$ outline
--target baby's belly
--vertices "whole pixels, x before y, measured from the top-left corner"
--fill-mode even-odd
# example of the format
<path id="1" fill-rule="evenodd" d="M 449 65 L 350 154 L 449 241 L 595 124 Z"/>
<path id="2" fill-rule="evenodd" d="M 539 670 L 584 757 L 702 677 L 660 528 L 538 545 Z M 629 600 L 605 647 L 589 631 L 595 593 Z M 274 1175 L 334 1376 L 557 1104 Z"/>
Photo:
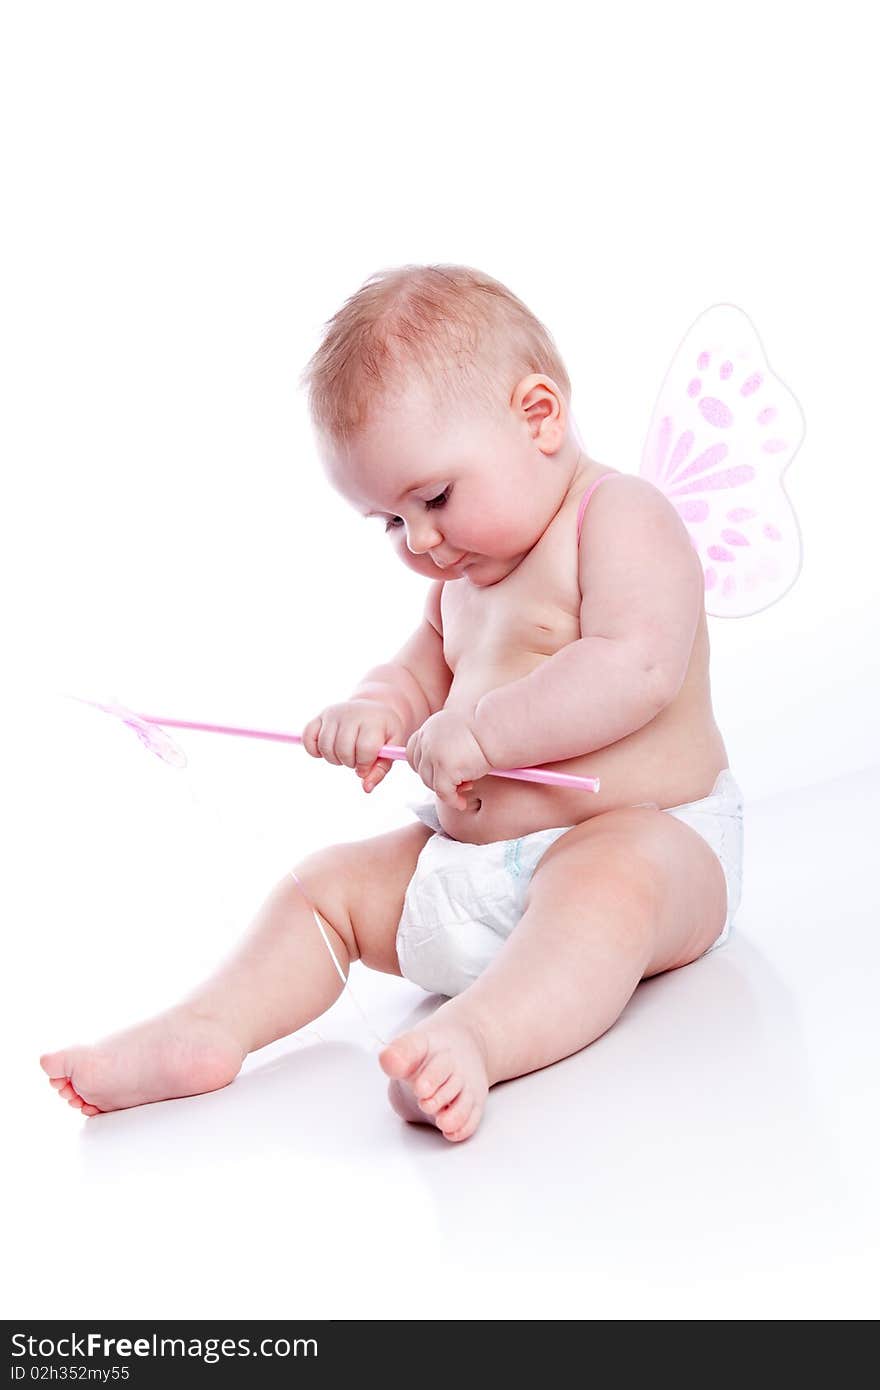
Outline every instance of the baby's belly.
<path id="1" fill-rule="evenodd" d="M 462 812 L 437 800 L 437 814 L 445 832 L 459 841 L 478 844 L 517 837 L 554 826 L 571 826 L 610 810 L 645 804 L 663 809 L 707 797 L 720 771 L 729 765 L 724 743 L 710 710 L 705 717 L 696 721 L 669 707 L 646 726 L 613 745 L 579 757 L 545 765 L 555 771 L 600 779 L 600 791 L 594 793 L 493 776 L 481 777 L 467 795 L 468 809 Z"/>

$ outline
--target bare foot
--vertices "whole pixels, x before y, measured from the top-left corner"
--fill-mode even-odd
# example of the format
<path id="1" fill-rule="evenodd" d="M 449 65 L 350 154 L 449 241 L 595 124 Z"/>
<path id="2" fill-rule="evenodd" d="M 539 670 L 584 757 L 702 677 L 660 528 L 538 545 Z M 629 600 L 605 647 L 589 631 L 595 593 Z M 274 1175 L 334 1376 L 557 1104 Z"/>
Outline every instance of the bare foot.
<path id="1" fill-rule="evenodd" d="M 389 1099 L 396 1112 L 409 1121 L 435 1124 L 447 1140 L 457 1142 L 469 1138 L 475 1131 L 482 1117 L 489 1087 L 484 1045 L 478 1031 L 462 1021 L 443 1018 L 443 1007 L 426 1023 L 392 1041 L 379 1055 L 381 1067 L 392 1079 L 388 1089 Z"/>
<path id="2" fill-rule="evenodd" d="M 90 1047 L 77 1046 L 41 1056 L 40 1063 L 60 1097 L 87 1116 L 161 1100 L 199 1094 L 226 1086 L 236 1077 L 246 1053 L 232 1033 L 217 1020 L 196 1013 L 181 1005 Z"/>

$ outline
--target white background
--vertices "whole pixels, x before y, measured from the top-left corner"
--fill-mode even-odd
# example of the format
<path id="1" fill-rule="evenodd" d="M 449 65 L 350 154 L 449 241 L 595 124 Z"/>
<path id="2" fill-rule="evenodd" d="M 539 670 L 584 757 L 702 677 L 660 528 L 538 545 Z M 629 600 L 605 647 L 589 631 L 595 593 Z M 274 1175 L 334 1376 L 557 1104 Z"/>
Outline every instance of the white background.
<path id="1" fill-rule="evenodd" d="M 44 1094 L 34 1059 L 42 1049 L 119 1026 L 168 1001 L 218 956 L 286 865 L 327 842 L 366 837 L 403 822 L 418 779 L 399 764 L 367 802 L 353 772 L 316 763 L 299 750 L 191 735 L 187 774 L 155 764 L 126 731 L 59 698 L 66 691 L 179 717 L 299 730 L 326 702 L 347 696 L 362 671 L 393 654 L 420 617 L 425 589 L 396 562 L 377 521 L 364 523 L 324 482 L 297 379 L 327 319 L 373 270 L 406 262 L 467 262 L 506 282 L 550 328 L 570 369 L 578 429 L 594 458 L 635 473 L 657 389 L 682 334 L 710 303 L 729 300 L 745 309 L 807 418 L 807 436 L 785 479 L 804 536 L 804 569 L 794 589 L 773 609 L 741 622 L 712 621 L 714 702 L 733 768 L 751 802 L 880 764 L 877 527 L 876 77 L 863 7 L 770 3 L 552 4 L 338 5 L 156 3 L 7 4 L 0 29 L 2 164 L 2 406 L 6 919 L 10 1089 L 24 1122 L 15 1139 L 26 1182 L 50 1178 L 60 1231 L 70 1216 L 59 1183 L 77 1183 L 68 1149 L 83 1122 Z M 146 1292 L 163 1257 L 148 1251 L 130 1303 L 95 1255 L 82 1313 L 160 1312 Z M 18 1313 L 61 1315 L 63 1299 L 33 1269 L 19 1285 Z M 226 1194 L 245 1245 L 250 1190 L 237 1179 Z M 330 1297 L 309 1306 L 301 1286 L 288 1311 L 333 1315 Z M 186 1288 L 160 1311 L 204 1311 Z M 280 1308 L 258 1284 L 249 1315 Z"/>

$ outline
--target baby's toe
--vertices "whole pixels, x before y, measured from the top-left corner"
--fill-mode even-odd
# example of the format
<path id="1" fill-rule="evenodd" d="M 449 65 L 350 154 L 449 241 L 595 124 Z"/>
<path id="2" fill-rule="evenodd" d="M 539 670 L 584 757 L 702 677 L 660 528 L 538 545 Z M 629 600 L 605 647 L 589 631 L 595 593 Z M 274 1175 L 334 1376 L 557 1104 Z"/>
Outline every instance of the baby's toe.
<path id="1" fill-rule="evenodd" d="M 435 1116 L 435 1122 L 445 1135 L 454 1133 L 463 1127 L 465 1123 L 470 1117 L 474 1104 L 473 1098 L 469 1091 L 463 1090 L 457 1100 L 448 1106 Z"/>
<path id="2" fill-rule="evenodd" d="M 444 1138 L 451 1142 L 456 1143 L 471 1137 L 479 1125 L 482 1114 L 482 1107 L 475 1104 L 472 1109 L 469 1117 L 458 1131 L 444 1131 Z"/>
<path id="3" fill-rule="evenodd" d="M 39 1059 L 40 1066 L 53 1082 L 58 1079 L 67 1080 L 72 1072 L 71 1061 L 66 1051 L 60 1050 L 55 1052 L 42 1054 Z"/>
<path id="4" fill-rule="evenodd" d="M 432 1094 L 419 1102 L 425 1112 L 433 1115 L 457 1099 L 462 1089 L 462 1083 L 461 1078 L 453 1074 Z"/>
<path id="5" fill-rule="evenodd" d="M 433 1120 L 424 1114 L 412 1095 L 411 1089 L 408 1085 L 392 1079 L 388 1086 L 388 1095 L 390 1103 L 395 1112 L 403 1119 L 411 1123 L 433 1124 Z"/>
<path id="6" fill-rule="evenodd" d="M 454 1060 L 450 1052 L 441 1052 L 428 1060 L 412 1083 L 414 1093 L 419 1100 L 427 1099 L 433 1097 L 439 1088 L 454 1078 Z"/>
<path id="7" fill-rule="evenodd" d="M 408 1078 L 422 1065 L 429 1050 L 427 1037 L 423 1033 L 411 1032 L 393 1040 L 379 1055 L 380 1064 L 387 1075 L 397 1079 Z"/>

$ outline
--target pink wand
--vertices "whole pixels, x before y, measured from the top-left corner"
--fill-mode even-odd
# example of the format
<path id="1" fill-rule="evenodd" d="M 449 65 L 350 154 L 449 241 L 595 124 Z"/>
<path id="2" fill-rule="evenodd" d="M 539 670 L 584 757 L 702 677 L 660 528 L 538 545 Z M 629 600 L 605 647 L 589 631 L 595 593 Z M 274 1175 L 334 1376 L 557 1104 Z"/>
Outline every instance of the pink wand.
<path id="1" fill-rule="evenodd" d="M 198 722 L 148 715 L 130 711 L 115 700 L 107 704 L 71 696 L 69 697 L 119 718 L 135 732 L 147 748 L 163 760 L 179 768 L 186 765 L 186 756 L 161 729 L 170 727 L 296 744 L 302 744 L 302 736 L 297 734 Z M 600 779 L 580 777 L 539 768 L 519 768 L 502 770 L 490 770 L 489 775 L 565 787 L 597 793 L 600 788 Z M 406 749 L 398 745 L 383 745 L 376 756 L 394 760 L 406 760 Z"/>

